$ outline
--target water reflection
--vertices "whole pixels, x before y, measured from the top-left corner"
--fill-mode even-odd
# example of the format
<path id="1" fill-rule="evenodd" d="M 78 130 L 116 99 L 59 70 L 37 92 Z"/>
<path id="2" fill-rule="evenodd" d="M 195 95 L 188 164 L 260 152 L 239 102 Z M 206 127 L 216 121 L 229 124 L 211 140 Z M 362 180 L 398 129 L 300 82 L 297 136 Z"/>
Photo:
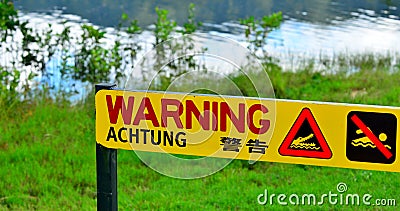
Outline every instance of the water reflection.
<path id="1" fill-rule="evenodd" d="M 157 6 L 166 9 L 170 10 L 170 17 L 182 24 L 186 19 L 188 6 L 190 2 L 194 3 L 197 7 L 197 17 L 199 21 L 219 24 L 247 17 L 252 15 L 258 18 L 274 12 L 281 11 L 286 15 L 288 19 L 294 19 L 307 22 L 328 24 L 335 20 L 342 21 L 349 19 L 356 18 L 360 14 L 364 14 L 371 17 L 384 17 L 392 19 L 398 19 L 399 13 L 397 9 L 400 5 L 400 1 L 364 0 L 338 0 L 334 1 L 324 0 L 254 0 L 250 1 L 234 0 L 193 0 L 189 2 L 182 0 L 171 1 L 149 0 L 145 1 L 137 0 L 128 0 L 116 2 L 112 0 L 55 0 L 51 1 L 43 0 L 28 0 L 20 1 L 16 0 L 15 3 L 17 7 L 25 11 L 47 12 L 56 9 L 60 9 L 69 14 L 76 14 L 86 19 L 95 24 L 106 26 L 116 26 L 123 11 L 131 17 L 138 19 L 142 26 L 146 26 L 153 23 L 156 15 L 153 9 Z"/>
<path id="2" fill-rule="evenodd" d="M 196 19 L 205 23 L 201 31 L 212 32 L 232 38 L 240 42 L 244 42 L 243 29 L 237 24 L 237 20 L 251 15 L 258 17 L 278 11 L 283 11 L 285 20 L 280 29 L 271 33 L 268 38 L 268 50 L 271 54 L 285 59 L 290 55 L 296 54 L 307 57 L 315 57 L 321 54 L 331 56 L 338 53 L 383 52 L 394 52 L 400 50 L 400 25 L 399 12 L 400 1 L 360 0 L 347 1 L 303 0 L 294 1 L 284 0 L 274 0 L 270 1 L 260 0 L 251 1 L 229 0 L 206 1 L 194 0 L 196 7 Z M 182 24 L 186 20 L 188 3 L 180 0 L 168 2 L 156 0 L 144 1 L 122 1 L 118 4 L 110 0 L 90 0 L 80 1 L 72 0 L 68 1 L 62 0 L 47 1 L 43 0 L 36 1 L 30 0 L 24 1 L 16 1 L 16 6 L 24 11 L 40 11 L 45 13 L 46 23 L 53 17 L 59 18 L 60 14 L 53 13 L 55 8 L 62 9 L 63 13 L 77 15 L 63 15 L 62 18 L 66 18 L 75 22 L 89 22 L 102 26 L 113 26 L 117 25 L 123 12 L 128 13 L 130 17 L 138 19 L 140 24 L 145 27 L 153 23 L 157 19 L 153 8 L 158 7 L 170 10 L 169 17 Z"/>
<path id="3" fill-rule="evenodd" d="M 271 55 L 279 59 L 282 66 L 287 69 L 292 69 L 305 60 L 317 57 L 324 57 L 331 58 L 341 54 L 378 53 L 382 54 L 400 52 L 400 46 L 400 1 L 360 0 L 349 1 L 345 0 L 332 1 L 318 0 L 299 0 L 295 1 L 283 0 L 266 1 L 262 0 L 247 1 L 244 3 L 240 0 L 229 0 L 205 1 L 196 0 L 192 1 L 196 6 L 196 20 L 204 22 L 201 31 L 214 35 L 227 37 L 246 45 L 245 38 L 243 33 L 244 29 L 238 24 L 237 20 L 251 15 L 258 17 L 278 11 L 282 11 L 284 15 L 284 21 L 281 28 L 269 34 L 267 40 L 268 44 L 266 48 Z M 22 1 L 15 1 L 16 6 L 23 11 L 22 19 L 28 19 L 38 26 L 52 22 L 56 28 L 56 23 L 65 18 L 74 29 L 79 30 L 79 24 L 89 22 L 100 26 L 107 27 L 107 31 L 114 31 L 109 27 L 117 25 L 123 12 L 127 13 L 131 17 L 138 20 L 145 29 L 157 19 L 154 10 L 156 6 L 170 11 L 169 18 L 177 20 L 178 24 L 182 24 L 187 19 L 187 10 L 189 3 L 181 0 L 168 2 L 156 0 L 144 1 L 133 0 L 129 1 L 121 1 L 117 4 L 110 0 L 87 0 L 83 1 L 71 0 L 56 0 L 52 1 L 40 0 L 26 0 Z M 144 49 L 142 54 L 151 48 L 151 44 L 154 39 L 149 31 L 144 31 L 137 42 L 143 42 Z M 48 78 L 49 82 L 58 80 L 54 78 Z M 49 62 L 57 63 L 56 58 Z M 219 49 L 223 52 L 228 49 Z"/>

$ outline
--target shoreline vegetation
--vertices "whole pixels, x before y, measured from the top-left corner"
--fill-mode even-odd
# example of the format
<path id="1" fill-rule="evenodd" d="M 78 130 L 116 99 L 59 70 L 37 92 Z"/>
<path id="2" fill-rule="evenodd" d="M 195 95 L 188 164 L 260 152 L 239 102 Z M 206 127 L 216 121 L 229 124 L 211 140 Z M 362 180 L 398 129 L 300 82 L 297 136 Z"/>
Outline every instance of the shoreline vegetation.
<path id="1" fill-rule="evenodd" d="M 21 53 L 13 55 L 17 62 L 11 63 L 0 67 L 0 176 L 0 210 L 91 210 L 96 208 L 95 118 L 94 113 L 94 93 L 89 94 L 85 99 L 73 104 L 67 99 L 71 93 L 61 91 L 55 96 L 50 93 L 50 88 L 35 89 L 26 81 L 20 82 L 21 75 L 33 68 L 43 75 L 46 62 L 63 45 L 68 46 L 68 29 L 56 35 L 58 43 L 51 41 L 51 34 L 38 34 L 17 21 L 17 14 L 10 1 L 2 0 L 0 4 L 0 24 L 2 40 L 2 48 L 13 39 L 11 34 L 18 29 L 24 36 L 21 45 L 10 48 Z M 326 210 L 347 209 L 357 210 L 376 209 L 396 209 L 396 207 L 384 207 L 333 205 L 325 204 L 321 206 L 302 205 L 294 206 L 267 205 L 263 206 L 257 203 L 257 196 L 268 189 L 269 193 L 301 194 L 310 193 L 321 195 L 330 191 L 336 191 L 337 183 L 344 182 L 349 187 L 348 193 L 371 194 L 374 198 L 395 198 L 398 205 L 400 201 L 400 177 L 398 173 L 262 162 L 250 164 L 246 161 L 236 160 L 220 171 L 208 177 L 192 180 L 178 180 L 161 175 L 149 168 L 131 151 L 118 150 L 118 196 L 120 210 L 133 209 L 212 210 L 219 209 L 226 210 L 289 209 L 322 209 Z M 399 54 L 391 55 L 384 54 L 380 55 L 366 53 L 358 55 L 349 55 L 338 56 L 335 61 L 318 58 L 306 62 L 295 71 L 285 70 L 265 54 L 260 57 L 273 85 L 276 98 L 285 99 L 322 101 L 393 106 L 400 106 L 400 61 Z M 108 49 L 101 44 L 101 40 L 105 35 L 102 31 L 91 26 L 84 26 L 82 37 L 85 42 L 74 59 L 75 65 L 69 65 L 66 58 L 61 69 L 65 74 L 63 80 L 76 79 L 94 84 L 101 81 L 108 81 L 111 70 L 122 68 L 122 56 L 136 60 L 133 43 L 121 44 Z M 279 26 L 282 14 L 275 14 L 263 20 L 246 19 L 240 22 L 249 30 L 249 44 L 255 49 L 260 49 L 268 43 L 261 42 L 268 32 Z M 157 9 L 158 18 L 155 23 L 155 36 L 160 43 L 176 32 L 176 23 L 167 18 L 168 10 Z M 231 77 L 245 96 L 257 96 L 253 89 L 248 88 L 247 80 L 240 76 Z M 135 22 L 122 14 L 122 19 L 128 21 L 121 26 L 128 36 L 138 34 L 140 30 Z M 189 7 L 188 24 L 183 26 L 182 33 L 193 33 L 198 25 L 194 20 L 194 5 Z M 176 77 L 181 75 L 171 65 L 169 74 L 164 75 L 163 86 L 153 88 L 162 90 Z M 121 45 L 129 49 L 130 54 L 120 54 Z M 178 67 L 190 67 L 185 63 L 177 62 Z M 45 49 L 50 51 L 39 52 L 38 49 Z M 36 76 L 25 76 L 30 80 Z M 112 60 L 103 60 L 104 56 Z"/>

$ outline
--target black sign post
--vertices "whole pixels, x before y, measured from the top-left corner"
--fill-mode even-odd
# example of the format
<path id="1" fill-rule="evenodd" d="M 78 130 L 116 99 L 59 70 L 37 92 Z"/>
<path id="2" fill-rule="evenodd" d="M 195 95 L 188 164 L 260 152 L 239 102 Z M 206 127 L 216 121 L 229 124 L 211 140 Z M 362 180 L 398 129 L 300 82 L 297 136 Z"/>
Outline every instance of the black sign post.
<path id="1" fill-rule="evenodd" d="M 117 150 L 108 148 L 96 143 L 96 160 L 97 182 L 97 210 L 110 210 L 115 211 L 118 209 L 117 194 Z M 95 87 L 95 93 L 101 90 L 112 90 L 117 88 L 116 84 L 96 84 Z"/>

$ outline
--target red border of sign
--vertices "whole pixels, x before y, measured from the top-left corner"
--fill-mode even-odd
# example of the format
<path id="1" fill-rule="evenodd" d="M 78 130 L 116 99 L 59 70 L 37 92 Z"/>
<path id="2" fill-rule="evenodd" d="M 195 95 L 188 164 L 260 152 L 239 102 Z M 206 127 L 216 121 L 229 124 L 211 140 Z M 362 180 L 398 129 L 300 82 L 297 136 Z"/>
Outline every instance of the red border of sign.
<path id="1" fill-rule="evenodd" d="M 287 156 L 304 157 L 311 158 L 330 159 L 332 156 L 332 152 L 329 147 L 316 121 L 309 108 L 303 108 L 284 140 L 281 145 L 278 151 L 280 155 Z M 290 149 L 289 147 L 293 141 L 298 131 L 306 119 L 308 121 L 315 135 L 317 140 L 321 147 L 322 151 L 314 151 L 294 149 Z"/>

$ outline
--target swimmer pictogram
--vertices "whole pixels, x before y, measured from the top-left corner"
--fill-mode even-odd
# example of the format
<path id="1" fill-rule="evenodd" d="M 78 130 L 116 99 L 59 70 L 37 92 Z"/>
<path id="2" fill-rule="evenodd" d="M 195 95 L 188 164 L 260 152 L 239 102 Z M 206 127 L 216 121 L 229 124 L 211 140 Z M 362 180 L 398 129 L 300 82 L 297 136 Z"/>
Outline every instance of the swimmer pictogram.
<path id="1" fill-rule="evenodd" d="M 351 144 L 356 147 L 360 146 L 361 147 L 367 148 L 368 147 L 372 148 L 376 148 L 376 146 L 367 136 L 363 136 L 365 137 L 358 138 L 351 141 Z M 384 133 L 380 133 L 378 137 L 378 139 L 382 142 L 386 141 L 387 139 L 387 135 Z M 361 134 L 363 133 L 361 129 L 357 130 L 356 131 L 357 134 Z M 391 150 L 391 146 L 390 146 L 386 144 L 386 145 L 383 146 Z M 370 131 L 369 127 L 368 128 Z"/>
<path id="2" fill-rule="evenodd" d="M 394 162 L 396 157 L 396 141 L 397 119 L 393 114 L 387 113 L 364 112 L 358 111 L 351 111 L 347 117 L 347 132 L 346 155 L 349 160 L 353 161 L 390 164 Z"/>

